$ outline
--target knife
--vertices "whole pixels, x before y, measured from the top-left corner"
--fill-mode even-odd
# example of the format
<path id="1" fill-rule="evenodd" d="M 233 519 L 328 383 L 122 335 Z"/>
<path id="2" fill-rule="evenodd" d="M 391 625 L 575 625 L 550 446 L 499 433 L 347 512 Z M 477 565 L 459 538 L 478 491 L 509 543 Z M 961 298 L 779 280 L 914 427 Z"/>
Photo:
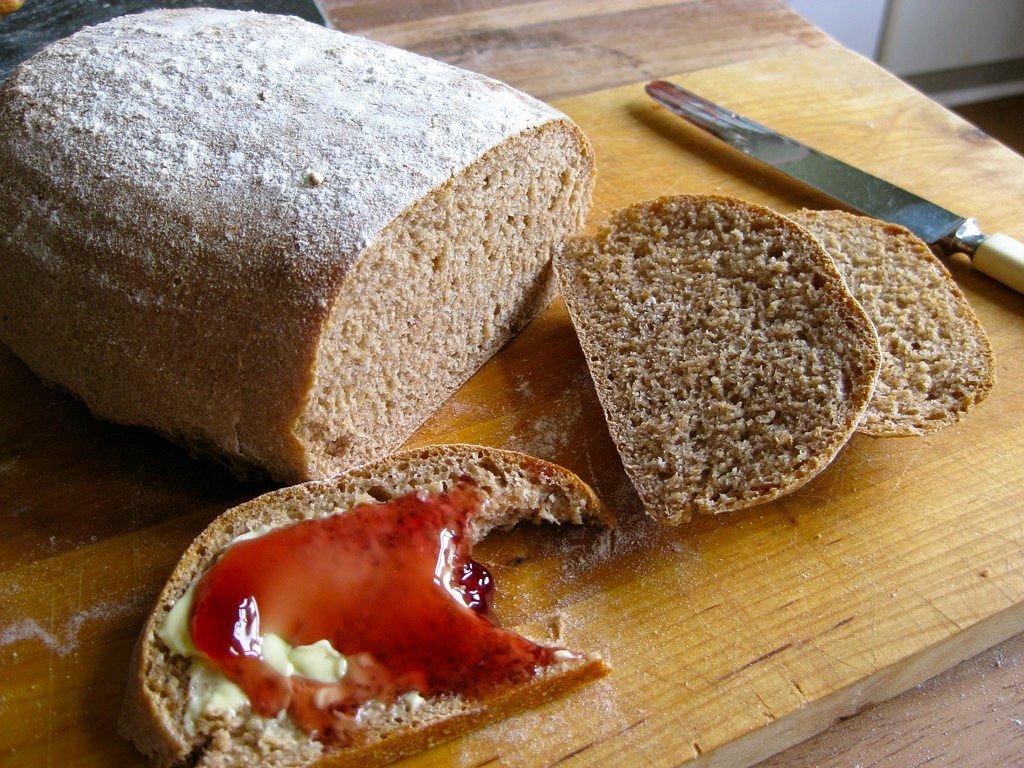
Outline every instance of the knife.
<path id="1" fill-rule="evenodd" d="M 929 245 L 937 246 L 944 255 L 960 252 L 967 254 L 975 268 L 1019 292 L 1024 293 L 1024 244 L 1004 234 L 985 235 L 975 219 L 960 216 L 899 187 L 807 146 L 666 81 L 651 81 L 644 89 L 656 101 L 671 111 L 751 157 L 871 217 L 904 226 Z"/>

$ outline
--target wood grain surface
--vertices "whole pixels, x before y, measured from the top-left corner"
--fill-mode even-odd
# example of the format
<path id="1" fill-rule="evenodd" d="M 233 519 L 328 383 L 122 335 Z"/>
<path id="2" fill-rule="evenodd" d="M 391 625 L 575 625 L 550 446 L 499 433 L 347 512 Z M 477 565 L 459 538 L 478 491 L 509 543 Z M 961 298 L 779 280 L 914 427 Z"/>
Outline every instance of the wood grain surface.
<path id="1" fill-rule="evenodd" d="M 479 556 L 494 566 L 503 620 L 605 652 L 616 667 L 613 676 L 566 699 L 407 761 L 406 765 L 739 765 L 754 762 L 843 718 L 822 736 L 767 760 L 763 766 L 1020 765 L 1023 647 L 1020 636 L 922 686 L 919 681 L 1024 628 L 1024 527 L 1021 522 L 1020 342 L 1024 316 L 1021 298 L 955 260 L 951 266 L 993 337 L 1000 365 L 994 395 L 962 424 L 923 441 L 856 439 L 819 480 L 780 503 L 675 530 L 657 528 L 635 512 L 636 500 L 617 463 L 564 308 L 556 303 L 436 414 L 411 441 L 474 440 L 531 451 L 574 467 L 623 513 L 623 526 L 612 532 L 517 531 L 485 541 Z M 140 759 L 112 733 L 130 648 L 156 591 L 191 538 L 224 508 L 260 492 L 143 431 L 97 422 L 77 403 L 44 387 L 5 347 L 0 352 L 0 766 L 141 765 Z M 322 7 L 345 28 L 401 41 L 505 78 L 547 99 L 684 71 L 679 80 L 752 115 L 1021 238 L 1022 160 L 834 43 L 773 2 L 445 3 L 323 3 Z M 784 208 L 823 201 L 735 158 L 659 111 L 633 87 L 560 101 L 596 142 L 601 170 L 594 216 L 629 201 L 671 191 L 729 192 Z M 752 65 L 693 71 L 774 54 L 788 54 Z M 911 693 L 874 705 L 911 685 Z"/>
<path id="2" fill-rule="evenodd" d="M 837 46 L 833 40 L 777 0 L 431 0 L 411 4 L 405 0 L 317 0 L 329 24 L 344 31 L 366 36 L 501 79 L 543 100 L 562 98 L 675 73 L 712 67 L 805 49 Z"/>

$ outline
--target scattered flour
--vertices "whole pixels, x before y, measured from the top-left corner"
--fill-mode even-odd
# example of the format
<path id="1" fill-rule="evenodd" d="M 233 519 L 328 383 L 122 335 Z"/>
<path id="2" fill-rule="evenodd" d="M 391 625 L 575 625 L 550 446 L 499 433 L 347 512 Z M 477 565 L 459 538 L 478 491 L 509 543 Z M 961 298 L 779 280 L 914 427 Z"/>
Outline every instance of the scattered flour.
<path id="1" fill-rule="evenodd" d="M 12 76 L 4 117 L 32 139 L 18 150 L 38 154 L 26 163 L 49 174 L 73 193 L 93 197 L 100 178 L 121 196 L 121 210 L 150 221 L 149 209 L 158 201 L 188 213 L 198 208 L 215 229 L 221 218 L 247 232 L 259 232 L 263 216 L 237 216 L 239 204 L 263 211 L 276 204 L 291 218 L 295 241 L 321 245 L 315 252 L 330 258 L 355 251 L 374 238 L 398 213 L 511 134 L 541 125 L 558 116 L 552 108 L 487 78 L 372 42 L 282 16 L 188 9 L 125 16 L 82 31 L 40 53 Z M 226 166 L 237 170 L 209 184 L 210 172 Z M 24 207 L 39 215 L 43 202 L 28 200 Z M 439 124 L 440 130 L 424 131 L 424 124 Z M 415 60 L 418 77 L 406 76 Z M 60 97 L 49 97 L 58 82 Z M 79 186 L 84 177 L 94 186 Z"/>
<path id="2" fill-rule="evenodd" d="M 510 437 L 507 447 L 518 451 L 550 460 L 557 457 L 559 453 L 576 442 L 576 436 L 570 426 L 579 415 L 579 405 L 564 398 L 557 401 L 556 409 L 559 415 L 530 421 L 526 430 Z"/>
<path id="3" fill-rule="evenodd" d="M 559 759 L 579 749 L 587 749 L 592 743 L 595 750 L 600 750 L 601 733 L 610 735 L 629 728 L 631 724 L 619 706 L 620 695 L 613 684 L 604 679 L 583 686 L 567 696 L 571 701 L 568 706 L 540 707 L 498 722 L 463 741 L 462 753 L 458 757 L 454 765 L 464 768 L 481 765 L 486 756 L 498 756 L 493 764 L 508 768 L 531 768 L 541 762 L 555 764 Z"/>
<path id="4" fill-rule="evenodd" d="M 34 619 L 22 619 L 0 629 L 0 647 L 5 647 L 21 641 L 30 640 L 36 640 L 53 652 L 62 653 L 63 644 L 54 634 L 46 630 Z"/>
<path id="5" fill-rule="evenodd" d="M 23 642 L 34 641 L 44 646 L 47 650 L 60 656 L 67 656 L 78 650 L 82 633 L 86 626 L 94 622 L 111 621 L 136 612 L 148 602 L 148 598 L 141 595 L 130 596 L 120 601 L 102 601 L 73 613 L 57 626 L 48 627 L 35 618 L 26 617 L 0 627 L 0 649 Z M 12 654 L 17 657 L 17 650 Z"/>

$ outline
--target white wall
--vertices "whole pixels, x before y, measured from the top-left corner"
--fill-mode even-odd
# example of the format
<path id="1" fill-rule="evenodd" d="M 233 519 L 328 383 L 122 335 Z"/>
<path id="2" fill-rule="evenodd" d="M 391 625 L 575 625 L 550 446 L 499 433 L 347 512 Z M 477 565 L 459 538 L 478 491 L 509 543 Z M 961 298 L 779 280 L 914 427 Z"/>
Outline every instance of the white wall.
<path id="1" fill-rule="evenodd" d="M 873 59 L 942 102 L 951 105 L 1024 93 L 1024 0 L 785 0 L 786 4 L 847 47 Z"/>
<path id="2" fill-rule="evenodd" d="M 879 61 L 887 68 L 901 76 L 966 67 L 1024 57 L 1024 3 L 1020 0 L 893 0 L 879 51 Z"/>
<path id="3" fill-rule="evenodd" d="M 870 58 L 876 58 L 881 42 L 886 13 L 887 0 L 785 0 L 786 4 L 847 47 Z"/>

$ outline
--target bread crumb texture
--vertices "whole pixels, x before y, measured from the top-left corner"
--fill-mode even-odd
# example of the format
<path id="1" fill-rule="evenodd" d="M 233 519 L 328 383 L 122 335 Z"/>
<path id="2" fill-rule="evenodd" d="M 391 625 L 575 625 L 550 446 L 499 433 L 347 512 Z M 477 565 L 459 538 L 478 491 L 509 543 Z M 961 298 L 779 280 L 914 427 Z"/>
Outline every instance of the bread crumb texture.
<path id="1" fill-rule="evenodd" d="M 197 450 L 292 481 L 335 472 L 396 446 L 551 297 L 550 253 L 556 242 L 579 227 L 589 203 L 593 155 L 583 136 L 563 115 L 529 96 L 483 76 L 290 17 L 243 12 L 192 9 L 150 11 L 90 27 L 45 49 L 19 67 L 0 92 L 0 196 L 18 203 L 0 208 L 0 336 L 37 374 L 79 396 L 99 417 L 149 426 Z"/>
<path id="2" fill-rule="evenodd" d="M 768 501 L 803 484 L 828 464 L 855 428 L 871 393 L 880 363 L 877 339 L 862 309 L 849 294 L 829 257 L 814 239 L 780 215 L 762 207 L 723 197 L 683 196 L 641 203 L 618 212 L 593 238 L 573 238 L 555 262 L 559 279 L 619 452 L 648 513 L 665 523 L 685 522 L 694 512 L 715 513 Z"/>
<path id="3" fill-rule="evenodd" d="M 924 435 L 956 422 L 992 391 L 996 364 L 989 339 L 971 307 L 944 265 L 935 257 L 926 244 L 903 227 L 840 211 L 801 210 L 789 216 L 819 239 L 834 260 L 852 292 L 862 304 L 881 338 L 882 365 L 875 392 L 858 430 L 876 436 Z"/>
<path id="4" fill-rule="evenodd" d="M 555 294 L 550 266 L 553 250 L 562 237 L 580 228 L 589 197 L 589 174 L 575 145 L 563 141 L 564 126 L 556 124 L 518 135 L 516 143 L 503 143 L 402 216 L 367 250 L 340 291 L 319 348 L 316 379 L 296 431 L 309 453 L 314 475 L 325 475 L 342 463 L 372 459 L 393 434 L 409 435 L 425 418 L 423 403 L 439 403 L 513 337 Z"/>

